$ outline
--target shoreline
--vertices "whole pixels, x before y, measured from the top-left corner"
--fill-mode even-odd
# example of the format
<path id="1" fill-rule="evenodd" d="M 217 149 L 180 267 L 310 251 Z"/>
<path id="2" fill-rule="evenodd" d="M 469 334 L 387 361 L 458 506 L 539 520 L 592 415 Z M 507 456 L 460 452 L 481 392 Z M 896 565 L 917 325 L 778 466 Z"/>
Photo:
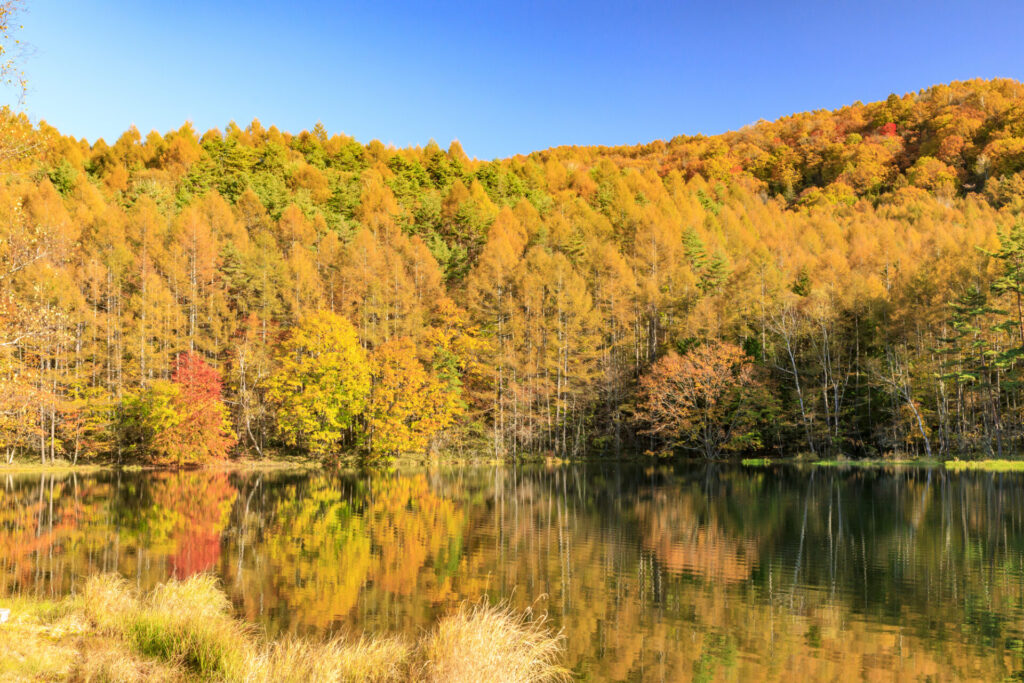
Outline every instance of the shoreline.
<path id="1" fill-rule="evenodd" d="M 783 466 L 801 466 L 863 469 L 897 467 L 943 468 L 950 471 L 984 471 L 1001 472 L 1024 471 L 1024 459 L 992 458 L 967 459 L 907 458 L 822 459 L 753 457 L 706 460 L 698 458 L 659 458 L 597 455 L 569 458 L 539 456 L 523 456 L 513 459 L 501 459 L 490 455 L 486 457 L 425 458 L 399 457 L 390 461 L 364 465 L 355 458 L 343 458 L 331 464 L 308 458 L 278 458 L 225 460 L 190 466 L 122 464 L 107 462 L 72 463 L 60 460 L 48 463 L 28 462 L 0 463 L 0 475 L 63 474 L 94 474 L 102 472 L 182 472 L 213 471 L 252 472 L 378 469 L 383 472 L 426 467 L 488 467 L 522 465 L 553 467 L 594 464 L 628 464 L 640 466 L 686 464 L 732 465 L 748 468 Z"/>
<path id="2" fill-rule="evenodd" d="M 191 471 L 273 471 L 322 469 L 324 464 L 311 460 L 268 459 L 264 460 L 231 460 L 212 462 L 197 466 L 177 467 L 170 465 L 154 465 L 120 464 L 114 462 L 74 463 L 63 461 L 47 463 L 32 463 L 18 462 L 0 464 L 0 474 L 91 474 L 101 472 L 168 472 Z"/>

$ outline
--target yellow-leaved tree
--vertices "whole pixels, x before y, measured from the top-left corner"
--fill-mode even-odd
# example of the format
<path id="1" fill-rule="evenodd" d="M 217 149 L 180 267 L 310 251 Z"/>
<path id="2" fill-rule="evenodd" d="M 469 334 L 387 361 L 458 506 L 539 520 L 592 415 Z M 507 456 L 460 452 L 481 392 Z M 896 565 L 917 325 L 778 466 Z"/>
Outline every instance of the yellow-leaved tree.
<path id="1" fill-rule="evenodd" d="M 429 444 L 430 438 L 453 423 L 459 404 L 457 395 L 419 360 L 413 342 L 407 338 L 398 338 L 384 343 L 376 349 L 371 358 L 371 388 L 365 417 L 365 430 L 362 436 L 362 444 L 369 457 L 387 457 L 402 453 L 423 452 Z"/>
<path id="2" fill-rule="evenodd" d="M 370 388 L 370 374 L 366 357 L 351 323 L 343 317 L 328 311 L 319 311 L 305 317 L 282 344 L 277 359 L 277 368 L 268 381 L 268 398 L 277 406 L 277 425 L 279 434 L 286 444 L 307 449 L 319 458 L 333 454 L 351 432 L 356 418 L 364 412 Z"/>

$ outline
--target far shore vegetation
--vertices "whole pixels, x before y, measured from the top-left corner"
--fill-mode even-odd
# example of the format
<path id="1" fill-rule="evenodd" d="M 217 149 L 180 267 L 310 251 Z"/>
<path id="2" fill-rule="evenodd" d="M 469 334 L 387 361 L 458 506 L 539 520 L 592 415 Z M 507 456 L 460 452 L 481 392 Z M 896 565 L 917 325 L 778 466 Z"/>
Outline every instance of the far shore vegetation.
<path id="1" fill-rule="evenodd" d="M 127 131 L 117 139 L 88 141 L 70 136 L 7 107 L 0 114 L 0 460 L 185 467 L 237 457 L 260 461 L 282 452 L 328 464 L 352 460 L 371 466 L 411 457 L 517 459 L 535 453 L 548 460 L 648 452 L 718 459 L 885 459 L 887 453 L 942 461 L 969 453 L 1004 459 L 1024 448 L 1024 162 L 1024 84 L 995 79 L 957 82 L 879 101 L 793 115 L 723 135 L 674 138 L 631 147 L 561 147 L 509 159 L 471 160 L 458 143 L 399 149 L 314 128 L 292 133 L 258 121 L 211 130 Z"/>
<path id="2" fill-rule="evenodd" d="M 17 460 L 7 463 L 0 463 L 0 475 L 63 474 L 92 474 L 106 471 L 153 472 L 172 470 L 215 470 L 268 472 L 286 470 L 333 469 L 364 469 L 367 463 L 356 457 L 334 459 L 329 462 L 307 457 L 269 457 L 259 460 L 244 458 L 218 460 L 184 466 L 158 465 L 118 464 L 114 459 L 74 463 L 62 460 L 49 461 L 45 464 L 32 460 Z M 737 464 L 747 467 L 802 466 L 844 468 L 880 468 L 897 466 L 914 467 L 943 467 L 951 471 L 1024 471 L 1024 459 L 988 458 L 938 460 L 934 458 L 898 456 L 884 458 L 859 458 L 813 459 L 802 457 L 771 458 L 767 457 L 724 458 L 711 461 L 724 465 Z M 396 457 L 388 460 L 386 470 L 435 466 L 500 466 L 512 464 L 508 458 L 496 458 L 485 451 L 474 456 L 420 457 Z M 569 459 L 551 457 L 545 454 L 522 454 L 514 461 L 519 464 L 533 464 L 555 467 L 596 459 L 605 462 L 611 461 L 608 457 L 597 456 Z M 622 462 L 634 461 L 641 456 L 627 454 L 621 457 Z"/>

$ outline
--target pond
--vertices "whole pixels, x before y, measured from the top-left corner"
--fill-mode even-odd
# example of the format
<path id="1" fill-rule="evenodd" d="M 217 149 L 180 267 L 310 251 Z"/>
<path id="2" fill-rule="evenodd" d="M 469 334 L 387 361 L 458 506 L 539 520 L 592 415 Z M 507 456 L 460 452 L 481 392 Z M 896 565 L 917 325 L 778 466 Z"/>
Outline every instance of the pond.
<path id="1" fill-rule="evenodd" d="M 461 601 L 488 598 L 547 613 L 566 636 L 566 662 L 582 680 L 859 680 L 863 679 L 1002 680 L 1024 673 L 1024 476 L 921 468 L 855 469 L 688 464 L 656 466 L 592 462 L 558 467 L 444 467 L 388 473 L 246 472 L 214 471 L 5 476 L 0 481 L 0 594 L 74 594 L 92 572 L 118 571 L 144 589 L 170 578 L 208 571 L 219 575 L 239 614 L 272 634 L 383 631 L 416 634 Z"/>

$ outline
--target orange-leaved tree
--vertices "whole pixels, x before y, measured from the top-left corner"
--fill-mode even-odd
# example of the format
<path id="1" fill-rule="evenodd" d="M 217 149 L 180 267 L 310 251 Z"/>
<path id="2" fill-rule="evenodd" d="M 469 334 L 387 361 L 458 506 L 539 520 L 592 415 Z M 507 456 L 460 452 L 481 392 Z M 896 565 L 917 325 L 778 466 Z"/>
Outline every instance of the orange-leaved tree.
<path id="1" fill-rule="evenodd" d="M 4 357 L 0 355 L 0 455 L 6 463 L 10 464 L 19 451 L 25 452 L 35 447 L 39 442 L 39 429 L 37 407 L 42 400 L 38 395 L 39 391 L 23 378 L 18 376 Z"/>
<path id="2" fill-rule="evenodd" d="M 750 426 L 749 398 L 756 385 L 752 365 L 742 349 L 732 343 L 708 341 L 682 355 L 671 352 L 658 360 L 641 380 L 637 416 L 649 425 L 645 432 L 662 437 L 670 443 L 697 450 L 710 459 L 717 457 L 726 449 L 739 445 L 746 428 Z"/>

